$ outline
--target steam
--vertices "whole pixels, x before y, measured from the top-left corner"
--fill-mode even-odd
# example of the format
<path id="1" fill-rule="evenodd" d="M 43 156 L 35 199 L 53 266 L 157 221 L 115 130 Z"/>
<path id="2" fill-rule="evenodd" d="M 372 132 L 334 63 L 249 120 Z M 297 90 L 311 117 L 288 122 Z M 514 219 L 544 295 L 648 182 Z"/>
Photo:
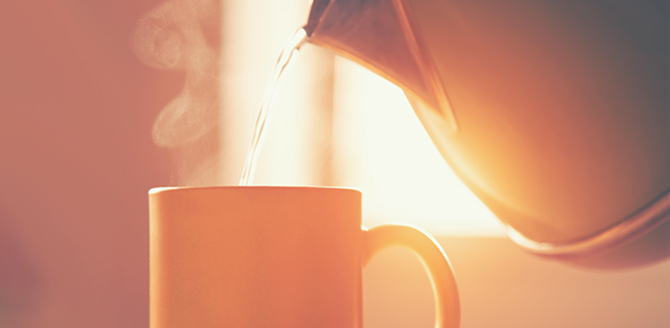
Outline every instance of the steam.
<path id="1" fill-rule="evenodd" d="M 218 1 L 210 0 L 170 0 L 146 14 L 140 20 L 132 36 L 132 47 L 138 58 L 148 66 L 161 69 L 186 71 L 186 81 L 179 95 L 164 108 L 155 121 L 152 130 L 153 141 L 160 147 L 171 147 L 180 146 L 199 139 L 218 124 L 219 87 L 218 72 L 218 21 L 220 14 Z"/>

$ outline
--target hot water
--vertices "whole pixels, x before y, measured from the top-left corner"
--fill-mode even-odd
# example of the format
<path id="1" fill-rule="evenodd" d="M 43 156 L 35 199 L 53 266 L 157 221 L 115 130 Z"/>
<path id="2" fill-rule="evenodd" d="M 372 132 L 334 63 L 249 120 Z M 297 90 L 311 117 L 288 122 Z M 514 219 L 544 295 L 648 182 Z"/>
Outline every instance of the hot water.
<path id="1" fill-rule="evenodd" d="M 293 36 L 281 51 L 270 80 L 266 86 L 260 108 L 258 117 L 255 125 L 251 143 L 248 151 L 239 185 L 242 186 L 248 186 L 252 184 L 261 144 L 264 136 L 264 130 L 268 117 L 274 96 L 278 90 L 278 85 L 285 70 L 292 61 L 299 49 L 307 41 L 307 35 L 304 29 L 300 28 Z"/>

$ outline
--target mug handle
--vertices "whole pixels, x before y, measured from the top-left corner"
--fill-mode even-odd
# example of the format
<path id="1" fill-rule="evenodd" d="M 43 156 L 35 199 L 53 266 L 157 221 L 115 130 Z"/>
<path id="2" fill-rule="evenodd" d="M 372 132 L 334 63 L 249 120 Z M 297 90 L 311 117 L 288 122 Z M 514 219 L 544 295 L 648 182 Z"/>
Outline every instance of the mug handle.
<path id="1" fill-rule="evenodd" d="M 418 255 L 428 272 L 435 296 L 436 313 L 435 322 L 435 328 L 456 328 L 460 326 L 460 307 L 457 286 L 451 265 L 445 253 L 435 239 L 428 234 L 416 228 L 401 224 L 382 224 L 369 229 L 363 226 L 364 236 L 363 264 L 366 265 L 378 251 L 389 246 L 404 246 L 410 248 Z"/>

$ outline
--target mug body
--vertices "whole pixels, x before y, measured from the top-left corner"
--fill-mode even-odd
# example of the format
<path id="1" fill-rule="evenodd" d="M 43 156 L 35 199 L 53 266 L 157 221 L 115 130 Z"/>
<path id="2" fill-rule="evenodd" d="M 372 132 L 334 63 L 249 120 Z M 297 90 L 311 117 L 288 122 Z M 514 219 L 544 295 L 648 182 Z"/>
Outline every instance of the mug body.
<path id="1" fill-rule="evenodd" d="M 361 193 L 353 189 L 298 187 L 195 187 L 191 188 L 154 188 L 149 192 L 150 215 L 150 326 L 154 328 L 197 327 L 361 327 Z"/>

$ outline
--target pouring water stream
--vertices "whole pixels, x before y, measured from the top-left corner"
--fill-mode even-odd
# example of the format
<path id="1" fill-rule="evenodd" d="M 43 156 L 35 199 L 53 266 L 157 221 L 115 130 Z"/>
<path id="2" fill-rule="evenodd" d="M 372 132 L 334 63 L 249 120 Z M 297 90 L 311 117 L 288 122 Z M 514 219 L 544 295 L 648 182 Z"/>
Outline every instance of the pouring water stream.
<path id="1" fill-rule="evenodd" d="M 277 90 L 277 85 L 289 64 L 298 52 L 299 48 L 307 41 L 308 37 L 306 31 L 301 27 L 292 37 L 282 50 L 280 54 L 269 82 L 264 92 L 261 105 L 254 129 L 253 136 L 246 156 L 245 163 L 239 185 L 244 186 L 252 185 L 261 144 L 264 137 L 264 129 L 272 102 Z"/>

